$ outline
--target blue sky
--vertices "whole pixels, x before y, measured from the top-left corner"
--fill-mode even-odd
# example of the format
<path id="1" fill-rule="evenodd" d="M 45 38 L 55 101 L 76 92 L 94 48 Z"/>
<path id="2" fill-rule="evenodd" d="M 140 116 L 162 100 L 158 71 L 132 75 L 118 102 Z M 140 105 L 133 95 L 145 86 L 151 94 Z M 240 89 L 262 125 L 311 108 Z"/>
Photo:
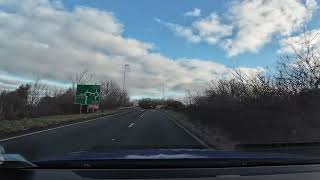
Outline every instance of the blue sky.
<path id="1" fill-rule="evenodd" d="M 233 68 L 241 69 L 245 73 L 260 72 L 266 67 L 273 67 L 280 57 L 291 53 L 287 44 L 290 40 L 299 38 L 305 26 L 313 33 L 320 32 L 320 23 L 319 2 L 315 0 L 233 0 L 229 1 L 195 0 L 164 0 L 160 1 L 140 0 L 26 0 L 2 0 L 0 4 L 0 48 L 0 55 L 5 60 L 0 62 L 0 89 L 11 89 L 22 83 L 29 82 L 36 78 L 40 78 L 45 83 L 62 87 L 70 85 L 72 77 L 82 69 L 86 68 L 95 75 L 95 84 L 105 80 L 114 80 L 121 85 L 122 79 L 122 68 L 124 64 L 130 64 L 130 69 L 127 87 L 132 97 L 150 96 L 155 97 L 161 96 L 162 85 L 166 84 L 167 96 L 182 96 L 189 90 L 202 90 L 210 80 L 229 77 Z M 315 45 L 320 45 L 320 41 L 316 41 Z"/>
<path id="2" fill-rule="evenodd" d="M 174 58 L 179 58 L 183 57 L 188 58 L 193 58 L 211 60 L 230 66 L 236 66 L 240 65 L 248 67 L 255 67 L 260 66 L 264 67 L 269 66 L 273 66 L 282 55 L 276 52 L 279 48 L 276 37 L 272 38 L 275 39 L 263 46 L 257 53 L 247 53 L 241 54 L 235 57 L 228 57 L 225 52 L 221 48 L 203 43 L 198 44 L 194 44 L 187 42 L 183 38 L 172 35 L 171 31 L 154 21 L 154 18 L 159 18 L 168 21 L 186 25 L 191 24 L 193 21 L 209 15 L 210 13 L 215 12 L 223 17 L 230 6 L 237 1 L 220 1 L 204 0 L 200 1 L 192 0 L 164 0 L 160 1 L 140 0 L 132 3 L 132 0 L 110 1 L 71 0 L 64 2 L 67 8 L 71 9 L 78 5 L 94 7 L 98 9 L 112 11 L 119 20 L 125 24 L 124 36 L 135 38 L 142 41 L 152 43 L 156 46 L 156 50 L 169 57 Z M 312 29 L 320 27 L 320 21 L 317 21 L 320 17 L 319 11 L 315 12 L 311 21 L 307 23 L 308 27 Z M 185 13 L 194 9 L 195 8 L 201 9 L 202 17 L 187 17 L 183 15 Z"/>
<path id="3" fill-rule="evenodd" d="M 132 37 L 143 41 L 155 44 L 157 50 L 167 56 L 174 58 L 187 57 L 185 58 L 213 59 L 224 64 L 231 66 L 242 64 L 250 67 L 269 65 L 268 59 L 276 59 L 276 55 L 269 52 L 274 52 L 275 48 L 271 46 L 265 48 L 258 55 L 250 54 L 240 56 L 233 58 L 227 58 L 223 50 L 204 44 L 192 44 L 179 37 L 175 36 L 166 28 L 154 21 L 154 18 L 160 18 L 164 20 L 185 24 L 190 24 L 195 18 L 183 16 L 185 12 L 198 8 L 201 9 L 204 16 L 213 12 L 221 13 L 225 12 L 230 2 L 222 2 L 212 3 L 212 0 L 196 1 L 190 1 L 181 0 L 173 1 L 169 0 L 159 1 L 142 0 L 133 2 L 129 0 L 119 1 L 98 1 L 76 0 L 66 1 L 65 4 L 70 10 L 75 6 L 80 5 L 93 7 L 104 10 L 112 11 L 118 19 L 126 25 L 124 35 L 128 37 Z M 261 61 L 256 61 L 257 55 L 260 60 Z"/>

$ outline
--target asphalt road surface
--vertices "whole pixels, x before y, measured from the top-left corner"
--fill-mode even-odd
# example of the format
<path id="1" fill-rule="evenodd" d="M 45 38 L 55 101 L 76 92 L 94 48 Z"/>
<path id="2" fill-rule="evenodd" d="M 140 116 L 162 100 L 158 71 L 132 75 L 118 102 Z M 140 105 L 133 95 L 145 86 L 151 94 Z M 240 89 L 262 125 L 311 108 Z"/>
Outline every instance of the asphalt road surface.
<path id="1" fill-rule="evenodd" d="M 162 112 L 157 110 L 145 110 L 136 108 L 128 110 L 129 113 L 104 117 L 87 122 L 69 126 L 13 139 L 1 142 L 0 143 L 5 149 L 7 153 L 17 153 L 22 155 L 29 160 L 38 160 L 52 156 L 61 155 L 66 153 L 83 151 L 102 152 L 111 149 L 140 149 L 147 148 L 151 149 L 164 148 L 198 148 L 206 148 L 183 129 L 175 124 L 175 123 Z"/>

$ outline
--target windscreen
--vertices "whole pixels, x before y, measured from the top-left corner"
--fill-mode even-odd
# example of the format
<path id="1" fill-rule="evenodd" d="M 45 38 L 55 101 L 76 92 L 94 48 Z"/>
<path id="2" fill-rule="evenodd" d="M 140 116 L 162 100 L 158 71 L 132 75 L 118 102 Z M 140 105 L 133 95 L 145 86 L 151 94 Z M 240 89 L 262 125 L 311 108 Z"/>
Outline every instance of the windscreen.
<path id="1" fill-rule="evenodd" d="M 137 0 L 0 0 L 0 145 L 4 148 L 5 153 L 18 154 L 30 161 L 35 161 L 55 157 L 66 157 L 70 154 L 78 154 L 77 158 L 91 157 L 87 153 L 96 153 L 95 157 L 112 158 L 101 154 L 112 151 L 112 156 L 120 158 L 184 158 L 197 157 L 196 150 L 225 151 L 281 151 L 281 153 L 291 153 L 292 147 L 308 156 L 304 150 L 320 148 L 320 28 L 319 0 L 235 0 L 225 1 L 201 0 L 163 0 L 159 1 Z M 192 156 L 185 152 L 178 154 L 181 149 L 193 151 Z M 166 150 L 157 153 L 150 150 Z M 140 153 L 133 153 L 127 150 L 133 150 Z M 229 157 L 227 153 L 223 157 Z"/>

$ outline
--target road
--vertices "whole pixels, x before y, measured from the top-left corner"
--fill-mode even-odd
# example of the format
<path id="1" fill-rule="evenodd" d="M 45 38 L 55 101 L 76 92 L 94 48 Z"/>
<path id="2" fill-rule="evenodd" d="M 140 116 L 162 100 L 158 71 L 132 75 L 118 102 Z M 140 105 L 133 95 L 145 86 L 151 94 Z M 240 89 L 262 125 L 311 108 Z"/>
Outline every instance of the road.
<path id="1" fill-rule="evenodd" d="M 0 143 L 6 150 L 7 153 L 19 153 L 29 160 L 39 160 L 47 157 L 65 154 L 66 153 L 84 151 L 96 151 L 101 152 L 110 149 L 121 149 L 162 148 L 206 148 L 183 129 L 175 124 L 170 118 L 162 112 L 157 110 L 144 110 L 137 108 L 131 109 L 129 113 L 118 115 L 103 117 L 87 122 L 47 131 L 5 141 Z"/>

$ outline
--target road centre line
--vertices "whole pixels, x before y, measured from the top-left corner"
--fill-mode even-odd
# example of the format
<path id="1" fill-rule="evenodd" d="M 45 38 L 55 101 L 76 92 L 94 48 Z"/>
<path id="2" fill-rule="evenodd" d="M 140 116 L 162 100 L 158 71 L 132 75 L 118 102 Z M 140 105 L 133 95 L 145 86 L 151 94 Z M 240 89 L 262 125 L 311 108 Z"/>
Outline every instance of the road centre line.
<path id="1" fill-rule="evenodd" d="M 142 118 L 144 116 L 144 112 L 143 114 L 138 118 Z"/>
<path id="2" fill-rule="evenodd" d="M 135 125 L 135 123 L 131 123 L 128 127 L 130 128 Z"/>

